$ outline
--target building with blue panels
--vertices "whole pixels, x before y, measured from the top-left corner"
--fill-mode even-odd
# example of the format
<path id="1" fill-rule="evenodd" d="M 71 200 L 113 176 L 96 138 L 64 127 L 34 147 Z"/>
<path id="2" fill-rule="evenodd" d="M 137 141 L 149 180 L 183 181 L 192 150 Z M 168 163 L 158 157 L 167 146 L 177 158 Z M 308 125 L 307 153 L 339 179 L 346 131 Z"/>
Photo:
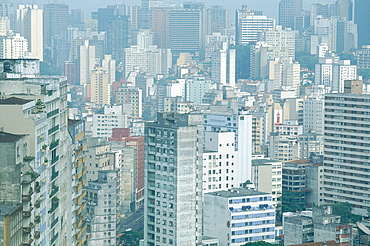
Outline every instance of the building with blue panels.
<path id="1" fill-rule="evenodd" d="M 235 188 L 232 189 L 204 194 L 203 229 L 204 235 L 218 238 L 220 245 L 226 245 L 235 246 L 242 245 L 249 242 L 260 241 L 262 240 L 271 243 L 275 243 L 275 208 L 272 204 L 272 195 L 270 194 L 244 188 Z"/>

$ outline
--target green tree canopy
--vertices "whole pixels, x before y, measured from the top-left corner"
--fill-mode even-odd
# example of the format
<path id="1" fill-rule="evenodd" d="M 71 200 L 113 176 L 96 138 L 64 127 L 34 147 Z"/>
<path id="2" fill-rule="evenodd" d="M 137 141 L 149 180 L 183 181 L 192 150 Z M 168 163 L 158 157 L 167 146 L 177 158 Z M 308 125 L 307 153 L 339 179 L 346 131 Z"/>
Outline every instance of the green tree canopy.
<path id="1" fill-rule="evenodd" d="M 353 214 L 352 211 L 352 206 L 350 203 L 346 202 L 347 203 L 343 203 L 333 204 L 333 206 L 332 204 L 333 214 L 342 216 L 341 217 L 341 222 L 344 223 L 354 223 L 361 220 L 362 217 L 359 215 Z"/>
<path id="2" fill-rule="evenodd" d="M 264 241 L 258 241 L 254 242 L 250 242 L 243 245 L 241 246 L 278 246 L 278 244 L 271 244 Z"/>

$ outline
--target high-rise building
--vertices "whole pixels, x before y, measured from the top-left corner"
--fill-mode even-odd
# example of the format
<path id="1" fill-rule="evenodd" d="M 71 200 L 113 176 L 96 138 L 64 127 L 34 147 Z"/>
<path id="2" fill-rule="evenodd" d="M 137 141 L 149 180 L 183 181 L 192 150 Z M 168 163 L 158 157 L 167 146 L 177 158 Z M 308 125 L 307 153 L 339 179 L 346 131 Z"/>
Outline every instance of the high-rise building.
<path id="1" fill-rule="evenodd" d="M 108 72 L 101 67 L 95 67 L 93 71 L 91 71 L 90 76 L 90 97 L 91 95 L 90 101 L 98 105 L 108 105 L 110 104 L 111 96 L 111 85 L 108 80 L 109 74 L 108 76 Z"/>
<path id="2" fill-rule="evenodd" d="M 84 40 L 84 41 L 83 45 L 79 46 L 78 53 L 78 65 L 79 79 L 79 83 L 80 85 L 84 85 L 88 83 L 89 81 L 90 74 L 93 69 L 95 65 L 96 55 L 96 51 L 95 46 L 91 45 L 89 40 Z"/>
<path id="3" fill-rule="evenodd" d="M 0 104 L 0 114 L 8 117 L 0 117 L 0 126 L 14 134 L 28 134 L 30 138 L 28 147 L 33 160 L 32 167 L 37 176 L 35 185 L 38 184 L 38 190 L 29 212 L 39 222 L 34 224 L 36 236 L 34 240 L 35 245 L 44 242 L 49 245 L 78 245 L 77 240 L 82 239 L 74 237 L 73 233 L 78 230 L 71 231 L 72 225 L 67 225 L 69 220 L 72 224 L 74 213 L 69 212 L 76 206 L 77 201 L 83 194 L 80 190 L 70 189 L 72 180 L 76 178 L 81 170 L 69 169 L 72 162 L 70 148 L 71 139 L 68 133 L 67 110 L 67 82 L 64 77 L 40 76 L 39 61 L 32 59 L 14 59 L 10 60 L 1 60 L 1 66 L 7 68 L 3 70 L 0 86 L 2 92 Z M 77 199 L 77 200 L 67 199 L 67 195 Z"/>
<path id="4" fill-rule="evenodd" d="M 31 5 L 19 5 L 19 7 L 16 11 L 16 31 L 26 38 L 28 41 L 29 46 L 29 50 L 33 57 L 43 61 L 43 47 L 44 49 L 43 40 L 43 10 L 38 8 L 39 7 L 35 4 Z"/>
<path id="5" fill-rule="evenodd" d="M 152 12 L 151 28 L 156 34 L 157 40 L 157 44 L 158 48 L 167 48 L 169 47 L 169 43 L 168 26 L 169 25 L 168 20 L 169 16 L 168 15 L 168 10 L 162 9 L 154 9 Z"/>
<path id="6" fill-rule="evenodd" d="M 235 87 L 235 75 L 236 55 L 236 51 L 234 46 L 229 46 L 227 42 L 224 42 L 221 48 L 213 51 L 211 59 L 212 69 L 212 81 L 216 83 L 220 86 L 228 86 Z"/>
<path id="7" fill-rule="evenodd" d="M 353 19 L 353 1 L 351 0 L 337 0 L 335 4 L 336 4 L 336 15 L 339 16 L 343 17 L 348 21 L 352 21 Z"/>
<path id="8" fill-rule="evenodd" d="M 146 152 L 145 179 L 144 234 L 144 241 L 145 245 L 153 246 L 158 244 L 163 245 L 185 245 L 194 246 L 201 241 L 202 233 L 202 137 L 202 116 L 197 114 L 158 113 L 157 122 L 145 124 L 145 144 Z"/>
<path id="9" fill-rule="evenodd" d="M 47 4 L 44 4 L 44 10 L 43 8 L 44 13 L 43 17 L 44 37 L 44 47 L 47 48 L 51 47 L 52 41 L 52 37 L 55 35 L 60 35 L 62 31 L 66 30 L 69 25 L 69 6 L 65 4 L 59 3 L 51 3 Z"/>
<path id="10" fill-rule="evenodd" d="M 257 159 L 252 160 L 252 178 L 251 182 L 254 184 L 255 190 L 272 194 L 272 204 L 276 207 L 274 208 L 281 206 L 282 200 L 281 202 L 282 196 L 282 162 L 269 159 Z"/>
<path id="11" fill-rule="evenodd" d="M 250 42 L 254 42 L 258 41 L 258 36 L 264 31 L 275 27 L 275 19 L 262 15 L 262 13 L 258 11 L 249 10 L 246 6 L 242 6 L 242 10 L 236 10 L 236 45 L 242 45 L 247 44 Z"/>
<path id="12" fill-rule="evenodd" d="M 323 85 L 330 88 L 332 92 L 336 92 L 343 93 L 344 91 L 344 80 L 352 80 L 357 79 L 357 69 L 356 65 L 351 65 L 349 60 L 340 60 L 336 57 L 326 57 L 319 59 L 319 63 L 315 65 L 315 85 Z"/>
<path id="13" fill-rule="evenodd" d="M 370 101 L 370 96 L 366 94 L 353 94 L 348 93 L 344 94 L 327 94 L 325 97 L 325 102 L 324 159 L 324 181 L 323 190 L 324 196 L 323 198 L 325 203 L 340 203 L 344 201 L 348 202 L 354 206 L 354 212 L 359 213 L 366 214 L 369 207 L 370 200 L 366 182 L 368 178 L 367 172 L 368 172 L 369 147 L 366 143 L 370 138 L 369 131 L 363 130 L 368 128 L 368 122 L 370 119 L 368 105 Z"/>
<path id="14" fill-rule="evenodd" d="M 276 26 L 276 28 L 267 30 L 265 32 L 264 41 L 269 45 L 272 47 L 284 47 L 288 48 L 288 52 L 287 56 L 291 57 L 295 57 L 296 36 L 297 37 L 298 35 L 298 31 L 290 30 L 283 30 L 282 26 Z"/>
<path id="15" fill-rule="evenodd" d="M 0 52 L 2 60 L 3 59 L 21 59 L 27 57 L 28 54 L 29 56 L 28 47 L 28 40 L 21 36 L 18 33 L 13 36 L 1 36 L 0 39 L 2 43 L 0 46 L 2 49 Z"/>
<path id="16" fill-rule="evenodd" d="M 230 27 L 230 10 L 226 9 L 221 6 L 212 6 L 210 10 L 211 12 L 211 33 L 213 33 L 218 32 L 216 33 L 221 33 L 222 30 L 231 28 Z"/>
<path id="17" fill-rule="evenodd" d="M 244 188 L 235 188 L 231 189 L 204 194 L 204 235 L 213 237 L 219 239 L 220 245 L 242 245 L 249 242 L 260 241 L 271 243 L 275 243 L 275 208 L 272 204 L 272 198 L 271 194 L 266 193 Z"/>
<path id="18" fill-rule="evenodd" d="M 122 15 L 116 15 L 109 18 L 108 20 L 107 41 L 107 53 L 112 55 L 112 58 L 118 62 L 122 62 L 124 59 L 124 49 L 129 47 L 129 17 Z"/>
<path id="19" fill-rule="evenodd" d="M 198 9 L 178 9 L 174 10 L 169 10 L 169 48 L 174 52 L 199 52 L 201 45 L 202 25 L 201 21 L 202 21 L 201 11 Z"/>
<path id="20" fill-rule="evenodd" d="M 284 28 L 289 28 L 294 29 L 295 25 L 295 17 L 303 15 L 302 14 L 303 9 L 302 6 L 303 0 L 281 0 L 279 4 L 279 25 L 280 25 Z"/>
<path id="21" fill-rule="evenodd" d="M 354 7 L 354 20 L 358 27 L 358 47 L 362 47 L 364 45 L 369 45 L 370 43 L 370 32 L 368 31 L 370 28 L 370 15 L 368 14 L 370 11 L 370 6 L 368 1 L 366 0 L 355 0 Z"/>
<path id="22" fill-rule="evenodd" d="M 88 183 L 86 200 L 88 205 L 88 221 L 89 227 L 88 234 L 89 232 L 88 245 L 116 245 L 117 209 L 117 190 L 116 173 L 113 171 L 109 171 L 98 171 L 98 176 L 97 180 L 89 181 Z"/>
<path id="23" fill-rule="evenodd" d="M 149 8 L 149 0 L 141 0 L 140 16 L 139 21 L 139 25 L 140 29 L 149 29 L 150 27 L 151 12 Z"/>

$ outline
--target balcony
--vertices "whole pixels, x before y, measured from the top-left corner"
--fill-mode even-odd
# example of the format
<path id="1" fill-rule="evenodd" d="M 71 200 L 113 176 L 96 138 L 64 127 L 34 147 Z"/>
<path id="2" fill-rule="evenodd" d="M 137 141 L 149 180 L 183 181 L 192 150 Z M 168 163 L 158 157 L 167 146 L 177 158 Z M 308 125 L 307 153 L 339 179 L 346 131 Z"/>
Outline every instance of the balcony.
<path id="1" fill-rule="evenodd" d="M 59 159 L 59 156 L 55 156 L 52 160 L 51 163 L 52 165 L 56 163 Z"/>
<path id="2" fill-rule="evenodd" d="M 23 217 L 30 217 L 31 216 L 31 212 L 33 209 L 31 206 L 28 211 L 23 211 Z"/>
<path id="3" fill-rule="evenodd" d="M 55 218 L 51 224 L 51 228 L 52 228 L 57 224 L 58 220 L 58 218 L 56 218 L 56 220 Z"/>
<path id="4" fill-rule="evenodd" d="M 47 118 L 53 117 L 54 116 L 59 113 L 59 109 L 56 109 L 48 113 L 47 114 Z"/>
<path id="5" fill-rule="evenodd" d="M 55 242 L 58 237 L 58 233 L 57 233 L 52 237 L 51 241 L 51 245 Z"/>
<path id="6" fill-rule="evenodd" d="M 39 224 L 41 220 L 41 216 L 40 215 L 36 215 L 38 216 L 35 216 L 34 221 L 36 224 Z"/>
<path id="7" fill-rule="evenodd" d="M 52 200 L 52 205 L 49 211 L 48 210 L 49 214 L 50 214 L 54 212 L 58 206 L 59 204 L 59 198 L 55 197 L 53 197 Z"/>
<path id="8" fill-rule="evenodd" d="M 53 172 L 51 178 L 51 180 L 54 180 L 57 176 L 58 178 L 59 172 L 60 171 L 55 171 L 57 172 Z"/>
<path id="9" fill-rule="evenodd" d="M 23 242 L 23 246 L 30 246 L 32 244 L 33 240 L 31 237 L 28 241 L 29 242 Z"/>
<path id="10" fill-rule="evenodd" d="M 59 125 L 57 125 L 53 127 L 48 130 L 48 135 L 50 135 L 57 131 L 58 129 L 59 131 Z"/>
<path id="11" fill-rule="evenodd" d="M 35 192 L 38 193 L 40 192 L 41 188 L 41 187 L 37 181 L 35 187 Z"/>
<path id="12" fill-rule="evenodd" d="M 40 237 L 40 231 L 36 231 L 34 237 L 36 238 L 34 239 L 39 239 Z"/>
<path id="13" fill-rule="evenodd" d="M 58 186 L 54 186 L 51 192 L 49 197 L 53 197 L 59 190 L 59 187 Z"/>
<path id="14" fill-rule="evenodd" d="M 40 208 L 41 201 L 40 200 L 36 200 L 34 205 L 36 208 Z"/>
<path id="15" fill-rule="evenodd" d="M 53 142 L 50 144 L 50 150 L 54 149 L 55 148 L 59 145 L 59 140 L 57 140 Z"/>

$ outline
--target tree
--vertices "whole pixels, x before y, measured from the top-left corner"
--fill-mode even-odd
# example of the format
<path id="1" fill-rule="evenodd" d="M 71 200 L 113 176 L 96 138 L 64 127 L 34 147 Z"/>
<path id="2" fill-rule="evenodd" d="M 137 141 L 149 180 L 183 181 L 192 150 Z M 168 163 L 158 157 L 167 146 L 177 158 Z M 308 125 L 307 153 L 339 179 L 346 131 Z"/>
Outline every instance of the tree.
<path id="1" fill-rule="evenodd" d="M 257 241 L 253 242 L 250 242 L 243 245 L 241 246 L 278 246 L 278 244 L 271 244 L 264 241 Z"/>
<path id="2" fill-rule="evenodd" d="M 300 63 L 301 67 L 307 68 L 310 70 L 314 71 L 315 67 L 315 64 L 317 64 L 319 60 L 318 57 L 315 56 L 305 52 L 297 52 L 296 55 L 296 60 Z"/>
<path id="3" fill-rule="evenodd" d="M 282 212 L 293 212 L 302 211 L 305 207 L 304 192 L 294 192 L 290 190 L 283 190 L 282 199 Z"/>
<path id="4" fill-rule="evenodd" d="M 352 211 L 352 206 L 350 203 L 346 202 L 347 203 L 340 203 L 334 204 L 332 205 L 333 213 L 333 214 L 342 216 L 341 217 L 341 222 L 344 223 L 354 223 L 361 220 L 362 217 L 359 215 L 353 214 Z"/>
<path id="5" fill-rule="evenodd" d="M 342 53 L 338 55 L 341 60 L 350 60 L 352 65 L 356 65 L 357 63 L 357 61 L 355 55 L 352 53 Z"/>

